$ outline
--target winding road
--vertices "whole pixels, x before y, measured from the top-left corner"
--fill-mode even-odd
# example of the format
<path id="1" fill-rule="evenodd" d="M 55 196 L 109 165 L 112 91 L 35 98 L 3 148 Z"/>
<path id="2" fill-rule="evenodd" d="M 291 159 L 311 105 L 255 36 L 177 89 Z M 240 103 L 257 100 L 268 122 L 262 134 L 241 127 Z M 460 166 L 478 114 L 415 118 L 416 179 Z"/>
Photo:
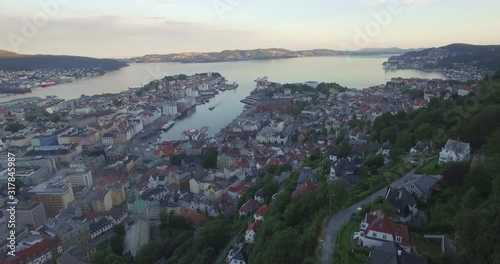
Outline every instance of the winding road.
<path id="1" fill-rule="evenodd" d="M 336 240 L 341 229 L 348 221 L 353 213 L 355 213 L 357 208 L 366 205 L 370 204 L 372 200 L 372 195 L 371 195 L 361 201 L 354 204 L 344 209 L 333 216 L 329 218 L 325 233 L 322 243 L 322 264 L 333 264 L 333 255 L 336 244 Z M 412 170 L 388 186 L 398 187 L 407 182 L 416 169 L 412 169 Z M 387 186 L 373 193 L 373 200 L 379 197 L 383 197 L 387 189 Z"/>

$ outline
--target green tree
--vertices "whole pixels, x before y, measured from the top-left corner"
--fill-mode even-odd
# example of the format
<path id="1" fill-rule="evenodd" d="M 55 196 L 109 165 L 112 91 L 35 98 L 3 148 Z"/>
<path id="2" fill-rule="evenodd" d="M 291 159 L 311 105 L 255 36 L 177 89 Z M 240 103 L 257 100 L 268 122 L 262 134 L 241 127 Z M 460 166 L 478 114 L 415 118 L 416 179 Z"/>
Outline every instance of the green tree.
<path id="1" fill-rule="evenodd" d="M 426 140 L 430 140 L 432 136 L 432 129 L 431 124 L 427 123 L 421 123 L 415 131 L 414 134 L 417 139 L 421 141 Z"/>
<path id="2" fill-rule="evenodd" d="M 388 141 L 392 143 L 393 144 L 395 144 L 398 134 L 398 128 L 394 126 L 390 126 L 392 127 L 387 127 L 381 130 L 380 135 L 380 142 L 384 142 Z"/>
<path id="3" fill-rule="evenodd" d="M 470 188 L 469 190 L 462 199 L 462 208 L 468 208 L 473 209 L 477 207 L 480 202 L 480 195 L 478 191 L 474 188 Z"/>
<path id="4" fill-rule="evenodd" d="M 117 254 L 118 255 L 122 255 L 123 253 L 123 248 L 124 238 L 120 236 L 115 234 L 110 239 L 109 244 L 110 242 L 110 247 L 113 253 Z"/>
<path id="5" fill-rule="evenodd" d="M 336 144 L 340 144 L 343 140 L 344 141 L 346 135 L 345 132 L 341 131 L 337 137 L 336 138 Z"/>
<path id="6" fill-rule="evenodd" d="M 411 148 L 412 144 L 412 138 L 410 133 L 406 128 L 398 133 L 395 145 L 395 147 L 405 151 L 407 151 Z"/>
<path id="7" fill-rule="evenodd" d="M 283 163 L 285 164 L 280 165 L 279 171 L 282 172 L 290 171 L 292 170 L 292 166 L 288 163 Z"/>
<path id="8" fill-rule="evenodd" d="M 270 180 L 264 186 L 262 190 L 263 195 L 266 202 L 271 202 L 272 198 L 273 195 L 278 191 L 279 187 L 278 181 Z"/>
<path id="9" fill-rule="evenodd" d="M 360 167 L 358 171 L 358 175 L 362 178 L 366 178 L 370 176 L 370 173 L 366 165 L 364 165 Z"/>
<path id="10" fill-rule="evenodd" d="M 115 254 L 108 248 L 100 250 L 97 250 L 92 257 L 92 263 L 97 264 L 126 264 L 127 262 L 124 257 Z"/>
<path id="11" fill-rule="evenodd" d="M 338 149 L 337 155 L 339 158 L 343 158 L 348 157 L 350 156 L 352 151 L 349 142 L 346 140 L 344 140 L 341 144 Z"/>
<path id="12" fill-rule="evenodd" d="M 216 149 L 212 147 L 208 149 L 202 160 L 201 165 L 206 169 L 212 168 L 216 168 L 217 166 L 217 161 L 218 153 L 217 149 Z"/>
<path id="13" fill-rule="evenodd" d="M 490 135 L 487 139 L 487 143 L 484 147 L 484 153 L 489 156 L 491 157 L 500 155 L 500 129 L 499 129 L 490 134 Z"/>
<path id="14" fill-rule="evenodd" d="M 177 166 L 182 164 L 182 162 L 184 159 L 185 158 L 185 154 L 183 153 L 179 154 L 175 154 L 171 156 L 170 157 L 170 163 L 173 165 L 177 165 Z"/>
<path id="15" fill-rule="evenodd" d="M 462 186 L 464 182 L 465 175 L 466 175 L 469 169 L 469 165 L 465 162 L 454 162 L 448 164 L 442 175 L 443 177 L 443 183 L 448 186 Z"/>
<path id="16" fill-rule="evenodd" d="M 367 158 L 365 162 L 363 163 L 368 167 L 373 168 L 377 168 L 383 166 L 384 164 L 384 158 L 383 154 L 378 154 Z"/>
<path id="17" fill-rule="evenodd" d="M 119 236 L 124 236 L 126 233 L 125 226 L 122 224 L 118 224 L 120 225 L 115 225 L 113 228 L 114 233 L 118 235 Z"/>
<path id="18" fill-rule="evenodd" d="M 297 238 L 299 235 L 294 228 L 288 228 L 277 232 L 272 238 L 268 246 L 264 252 L 264 260 L 263 264 L 280 263 L 299 263 L 302 256 L 298 255 L 301 253 Z"/>
<path id="19" fill-rule="evenodd" d="M 9 131 L 13 133 L 17 132 L 25 128 L 26 127 L 22 124 L 18 122 L 13 122 L 15 123 L 11 123 L 6 126 L 4 130 Z"/>
<path id="20" fill-rule="evenodd" d="M 158 242 L 154 241 L 149 241 L 149 242 L 142 246 L 138 253 L 136 257 L 136 262 L 139 264 L 145 264 L 154 263 L 160 259 L 162 254 L 161 252 L 160 245 Z"/>

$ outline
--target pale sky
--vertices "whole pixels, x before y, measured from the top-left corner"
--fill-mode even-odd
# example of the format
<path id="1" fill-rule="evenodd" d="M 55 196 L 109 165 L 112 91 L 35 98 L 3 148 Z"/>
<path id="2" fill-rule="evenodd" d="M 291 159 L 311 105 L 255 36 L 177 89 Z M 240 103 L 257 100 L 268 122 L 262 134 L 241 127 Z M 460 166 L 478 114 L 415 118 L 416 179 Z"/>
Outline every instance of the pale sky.
<path id="1" fill-rule="evenodd" d="M 100 57 L 120 57 L 183 52 L 195 52 L 218 51 L 229 49 L 284 48 L 293 50 L 323 48 L 342 50 L 381 47 L 419 48 L 440 46 L 453 43 L 488 44 L 500 44 L 500 0 L 324 0 L 159 0 L 0 0 L 0 49 L 26 54 L 58 54 Z"/>

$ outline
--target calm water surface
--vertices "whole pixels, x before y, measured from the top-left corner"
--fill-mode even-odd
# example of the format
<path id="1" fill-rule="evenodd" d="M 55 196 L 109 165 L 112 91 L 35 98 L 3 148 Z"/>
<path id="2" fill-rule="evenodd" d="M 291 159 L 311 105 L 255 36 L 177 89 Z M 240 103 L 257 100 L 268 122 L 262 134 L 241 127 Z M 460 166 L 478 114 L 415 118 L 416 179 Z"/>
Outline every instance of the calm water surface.
<path id="1" fill-rule="evenodd" d="M 136 87 L 167 75 L 184 74 L 190 75 L 195 73 L 210 72 L 219 72 L 230 82 L 237 82 L 240 86 L 235 90 L 222 92 L 205 105 L 197 106 L 191 115 L 176 122 L 175 126 L 165 135 L 166 139 L 179 139 L 183 130 L 205 126 L 210 126 L 210 135 L 213 135 L 243 111 L 243 105 L 240 100 L 248 96 L 255 86 L 254 80 L 258 77 L 268 76 L 270 81 L 285 83 L 312 81 L 325 82 L 336 82 L 346 87 L 361 89 L 370 86 L 382 84 L 394 77 L 445 78 L 440 73 L 429 73 L 412 70 L 384 71 L 381 64 L 388 59 L 384 56 L 376 57 L 369 57 L 351 57 L 349 62 L 343 57 L 317 57 L 274 60 L 187 64 L 177 63 L 156 63 L 134 64 L 96 78 L 76 81 L 47 88 L 35 88 L 31 94 L 4 97 L 0 98 L 0 102 L 22 97 L 56 95 L 60 98 L 67 99 L 78 98 L 81 94 L 91 95 L 105 93 L 117 93 L 125 90 L 129 87 Z M 218 105 L 212 112 L 207 108 L 214 103 Z"/>

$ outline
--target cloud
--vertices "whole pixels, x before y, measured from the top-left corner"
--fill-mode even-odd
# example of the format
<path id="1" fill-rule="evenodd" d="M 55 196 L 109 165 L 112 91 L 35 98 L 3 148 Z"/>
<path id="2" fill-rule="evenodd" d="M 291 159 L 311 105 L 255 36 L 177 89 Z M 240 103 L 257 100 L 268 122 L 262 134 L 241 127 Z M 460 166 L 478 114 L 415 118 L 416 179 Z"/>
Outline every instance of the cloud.
<path id="1" fill-rule="evenodd" d="M 241 30 L 215 26 L 210 24 L 175 20 L 167 17 L 95 16 L 93 17 L 63 18 L 54 18 L 45 27 L 41 28 L 36 36 L 28 40 L 30 41 L 20 46 L 19 52 L 28 54 L 37 53 L 52 53 L 57 46 L 57 54 L 79 54 L 103 57 L 116 56 L 143 55 L 149 53 L 163 53 L 193 51 L 211 51 L 225 48 L 238 47 L 242 42 L 254 43 L 256 36 L 256 32 L 249 30 Z M 0 20 L 0 24 L 8 26 L 0 28 L 0 36 L 6 36 L 10 33 L 22 35 L 23 20 L 12 16 L 8 17 L 2 16 Z M 13 50 L 7 38 L 0 38 L 0 47 Z"/>

